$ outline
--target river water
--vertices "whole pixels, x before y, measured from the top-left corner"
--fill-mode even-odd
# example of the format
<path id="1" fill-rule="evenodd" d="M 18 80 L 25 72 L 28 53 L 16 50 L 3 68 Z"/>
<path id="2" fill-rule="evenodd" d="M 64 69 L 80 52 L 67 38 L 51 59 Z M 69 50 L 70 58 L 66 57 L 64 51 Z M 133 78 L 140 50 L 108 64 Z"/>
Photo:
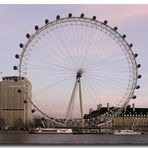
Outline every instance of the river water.
<path id="1" fill-rule="evenodd" d="M 6 133 L 0 132 L 0 144 L 17 144 L 21 145 L 21 144 L 25 145 L 29 144 L 30 145 L 32 144 L 37 145 L 42 144 L 42 145 L 46 144 L 50 145 L 56 145 L 60 144 L 67 145 L 67 144 L 74 145 L 87 145 L 85 144 L 90 145 L 100 145 L 113 145 L 117 144 L 128 145 L 138 145 L 136 144 L 144 145 L 142 144 L 147 145 L 148 143 L 148 134 L 138 135 L 121 135 L 103 134 L 37 134 L 19 133 Z"/>

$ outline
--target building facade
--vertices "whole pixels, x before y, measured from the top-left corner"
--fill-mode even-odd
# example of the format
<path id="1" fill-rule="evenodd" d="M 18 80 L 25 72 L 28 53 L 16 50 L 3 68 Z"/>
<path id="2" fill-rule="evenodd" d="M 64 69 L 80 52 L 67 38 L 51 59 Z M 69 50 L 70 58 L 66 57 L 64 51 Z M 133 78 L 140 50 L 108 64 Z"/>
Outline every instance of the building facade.
<path id="1" fill-rule="evenodd" d="M 116 130 L 123 129 L 133 129 L 139 131 L 148 133 L 148 108 L 136 108 L 134 102 L 131 107 L 130 105 L 123 109 L 121 113 L 119 114 L 114 115 L 110 115 L 110 114 L 105 116 L 106 120 L 110 120 L 112 121 L 103 128 L 106 129 Z M 92 119 L 100 116 L 99 120 L 100 118 L 101 120 L 101 115 L 104 114 L 109 111 L 109 110 L 113 108 L 108 106 L 110 105 L 107 102 L 107 107 L 102 107 L 101 105 L 97 106 L 97 110 L 93 110 L 95 111 L 88 113 L 90 114 L 85 114 L 84 118 L 87 119 Z M 93 124 L 95 125 L 97 124 L 97 121 L 93 121 L 96 122 L 96 123 Z"/>
<path id="2" fill-rule="evenodd" d="M 25 127 L 32 123 L 32 114 L 31 109 L 32 111 L 32 106 L 29 100 L 32 100 L 32 87 L 30 83 L 26 78 L 22 77 L 20 78 L 16 76 L 12 76 L 8 77 L 3 77 L 1 82 L 0 83 L 0 121 L 1 127 Z"/>

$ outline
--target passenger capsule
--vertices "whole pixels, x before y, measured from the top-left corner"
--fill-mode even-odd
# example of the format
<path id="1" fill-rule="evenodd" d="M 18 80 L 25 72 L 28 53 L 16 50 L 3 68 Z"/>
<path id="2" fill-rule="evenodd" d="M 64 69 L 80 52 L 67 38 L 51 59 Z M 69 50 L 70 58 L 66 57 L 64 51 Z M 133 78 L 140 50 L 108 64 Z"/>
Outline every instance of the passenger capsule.
<path id="1" fill-rule="evenodd" d="M 40 29 L 39 28 L 36 24 L 35 29 L 36 30 Z"/>
<path id="2" fill-rule="evenodd" d="M 21 93 L 21 90 L 19 88 L 18 93 Z"/>
<path id="3" fill-rule="evenodd" d="M 140 68 L 141 66 L 141 64 L 137 64 L 137 68 Z"/>
<path id="4" fill-rule="evenodd" d="M 139 79 L 143 76 L 140 75 L 138 75 L 137 78 Z"/>
<path id="5" fill-rule="evenodd" d="M 17 82 L 19 80 L 16 78 L 14 78 L 14 81 Z"/>
<path id="6" fill-rule="evenodd" d="M 84 18 L 84 14 L 83 13 L 79 16 L 82 18 Z"/>
<path id="7" fill-rule="evenodd" d="M 128 45 L 131 47 L 133 47 L 133 44 Z"/>
<path id="8" fill-rule="evenodd" d="M 56 18 L 58 21 L 60 19 L 60 15 L 57 15 Z"/>
<path id="9" fill-rule="evenodd" d="M 18 69 L 17 66 L 14 66 L 13 69 L 16 70 Z"/>
<path id="10" fill-rule="evenodd" d="M 41 120 L 45 120 L 44 116 L 43 118 L 42 116 Z"/>
<path id="11" fill-rule="evenodd" d="M 31 112 L 33 113 L 37 110 L 34 109 L 32 109 Z"/>
<path id="12" fill-rule="evenodd" d="M 23 46 L 24 46 L 21 42 L 19 46 L 21 47 L 19 48 L 23 48 Z"/>
<path id="13" fill-rule="evenodd" d="M 17 55 L 16 53 L 15 58 L 18 59 L 19 57 L 18 53 Z"/>
<path id="14" fill-rule="evenodd" d="M 135 94 L 132 98 L 132 99 L 136 99 L 136 98 Z"/>
<path id="15" fill-rule="evenodd" d="M 125 33 L 122 37 L 125 38 L 126 38 L 126 37 Z"/>
<path id="16" fill-rule="evenodd" d="M 133 55 L 136 57 L 138 57 L 138 54 L 136 53 Z"/>
<path id="17" fill-rule="evenodd" d="M 30 38 L 30 34 L 26 34 L 26 38 Z"/>
<path id="18" fill-rule="evenodd" d="M 24 100 L 25 105 L 27 102 L 27 100 Z"/>
<path id="19" fill-rule="evenodd" d="M 114 27 L 114 29 L 116 32 L 118 28 L 116 27 Z"/>
<path id="20" fill-rule="evenodd" d="M 47 18 L 45 21 L 45 24 L 48 24 L 49 22 L 49 20 Z"/>
<path id="21" fill-rule="evenodd" d="M 137 84 L 136 89 L 139 89 L 141 87 L 138 85 Z"/>
<path id="22" fill-rule="evenodd" d="M 71 18 L 72 17 L 72 13 L 69 13 L 68 17 Z"/>
<path id="23" fill-rule="evenodd" d="M 94 17 L 91 19 L 96 20 L 96 16 L 92 16 Z"/>
<path id="24" fill-rule="evenodd" d="M 102 23 L 106 25 L 108 23 L 106 19 L 105 21 Z"/>

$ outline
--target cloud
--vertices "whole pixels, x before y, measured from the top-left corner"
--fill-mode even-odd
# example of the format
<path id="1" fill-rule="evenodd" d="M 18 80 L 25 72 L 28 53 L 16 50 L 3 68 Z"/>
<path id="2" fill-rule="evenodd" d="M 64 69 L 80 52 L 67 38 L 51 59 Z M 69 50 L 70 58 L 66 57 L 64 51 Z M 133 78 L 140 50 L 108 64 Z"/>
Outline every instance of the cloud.
<path id="1" fill-rule="evenodd" d="M 147 52 L 147 41 L 148 37 L 147 32 L 148 20 L 147 22 L 148 14 L 148 5 L 117 5 L 110 4 L 112 5 L 106 4 L 107 5 L 99 4 L 94 5 L 0 5 L 0 15 L 1 19 L 0 26 L 1 30 L 0 37 L 1 42 L 0 51 L 1 51 L 0 58 L 0 63 L 1 71 L 3 71 L 4 76 L 10 74 L 14 75 L 15 74 L 12 68 L 15 64 L 14 54 L 21 52 L 18 46 L 20 42 L 25 42 L 25 34 L 28 33 L 34 32 L 34 25 L 37 24 L 40 26 L 44 24 L 44 19 L 49 17 L 49 21 L 55 19 L 56 15 L 59 14 L 63 17 L 65 17 L 71 12 L 75 16 L 80 16 L 81 13 L 84 13 L 86 17 L 90 17 L 96 15 L 98 20 L 102 21 L 106 20 L 110 21 L 107 23 L 112 26 L 119 25 L 119 30 L 124 33 L 128 33 L 129 40 L 133 40 L 136 45 L 133 49 L 135 53 L 137 47 L 139 52 L 138 63 L 141 62 L 142 66 L 140 70 L 142 75 L 148 75 Z M 148 103 L 147 99 L 148 95 L 148 91 L 146 91 L 148 87 L 148 77 L 144 76 L 142 78 L 140 91 L 136 91 L 137 95 L 137 100 L 134 100 L 138 106 L 142 106 L 147 107 Z"/>
<path id="2" fill-rule="evenodd" d="M 106 18 L 106 17 L 111 19 L 109 20 L 116 20 L 121 21 L 123 19 L 127 19 L 135 17 L 137 17 L 137 18 L 143 15 L 147 15 L 148 13 L 148 5 L 137 5 L 133 4 L 129 5 L 128 3 L 128 5 L 124 4 L 125 5 L 121 4 L 107 4 L 105 5 L 101 4 L 98 4 L 94 5 L 83 5 L 79 6 L 79 10 L 80 9 L 88 13 L 89 15 L 89 13 L 93 14 L 91 13 L 97 13 L 93 15 L 95 15 L 99 18 L 104 18 L 102 17 Z"/>

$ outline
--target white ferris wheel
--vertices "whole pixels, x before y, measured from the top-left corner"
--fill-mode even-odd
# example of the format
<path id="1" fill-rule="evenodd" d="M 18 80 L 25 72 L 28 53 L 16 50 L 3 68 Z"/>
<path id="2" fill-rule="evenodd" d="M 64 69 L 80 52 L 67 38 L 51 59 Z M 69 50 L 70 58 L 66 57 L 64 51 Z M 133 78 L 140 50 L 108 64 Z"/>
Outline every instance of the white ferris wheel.
<path id="1" fill-rule="evenodd" d="M 106 20 L 102 22 L 98 21 L 95 16 L 88 18 L 81 14 L 80 17 L 75 17 L 70 13 L 67 17 L 61 18 L 58 14 L 55 20 L 50 21 L 46 18 L 45 23 L 42 27 L 35 25 L 35 32 L 31 35 L 26 33 L 27 40 L 25 44 L 20 43 L 20 48 L 23 48 L 21 54 L 16 54 L 15 57 L 19 60 L 19 64 L 13 68 L 19 71 L 19 76 L 27 78 L 32 85 L 32 100 L 28 99 L 32 104 L 35 109 L 55 123 L 68 126 L 78 124 L 76 121 L 79 121 L 83 127 L 88 120 L 84 120 L 84 115 L 88 113 L 90 108 L 96 109 L 98 104 L 102 104 L 104 107 L 108 102 L 112 108 L 105 114 L 115 114 L 121 111 L 128 104 L 130 100 L 137 98 L 134 94 L 135 90 L 141 87 L 137 84 L 137 79 L 142 77 L 138 73 L 138 69 L 141 65 L 136 62 L 137 53 L 133 53 L 132 48 L 133 45 L 128 43 L 126 40 L 126 35 L 122 35 L 117 31 L 118 27 L 110 27 Z M 101 125 L 99 122 L 97 126 Z"/>

